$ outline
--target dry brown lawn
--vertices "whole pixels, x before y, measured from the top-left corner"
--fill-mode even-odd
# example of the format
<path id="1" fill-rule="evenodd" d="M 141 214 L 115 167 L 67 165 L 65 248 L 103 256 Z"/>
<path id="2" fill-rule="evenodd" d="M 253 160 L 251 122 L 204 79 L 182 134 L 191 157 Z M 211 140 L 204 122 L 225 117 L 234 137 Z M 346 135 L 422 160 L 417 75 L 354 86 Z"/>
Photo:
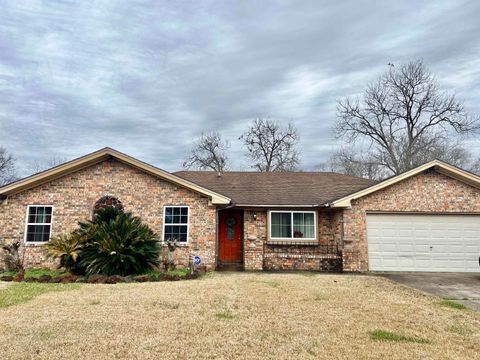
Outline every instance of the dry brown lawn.
<path id="1" fill-rule="evenodd" d="M 299 358 L 354 359 L 480 359 L 480 314 L 470 310 L 460 310 L 442 306 L 439 299 L 399 285 L 379 277 L 349 275 L 242 273 L 215 273 L 199 280 L 175 282 L 105 285 L 81 285 L 78 289 L 43 294 L 25 303 L 0 309 L 0 359 L 61 358 L 90 359 L 123 358 L 144 359 L 294 359 Z M 371 339 L 368 332 L 382 330 L 423 339 L 430 343 L 386 342 Z"/>

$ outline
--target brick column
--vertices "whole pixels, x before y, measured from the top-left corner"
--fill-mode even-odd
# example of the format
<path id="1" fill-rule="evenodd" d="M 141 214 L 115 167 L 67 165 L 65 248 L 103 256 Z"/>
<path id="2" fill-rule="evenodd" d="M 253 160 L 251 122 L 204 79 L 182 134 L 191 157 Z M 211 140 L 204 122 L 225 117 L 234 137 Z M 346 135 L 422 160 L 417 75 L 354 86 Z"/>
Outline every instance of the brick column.
<path id="1" fill-rule="evenodd" d="M 266 239 L 267 230 L 266 225 L 266 219 L 267 215 L 266 211 L 244 210 L 244 240 L 243 244 L 244 256 L 244 266 L 245 270 L 254 270 L 259 271 L 263 269 L 264 243 Z M 256 214 L 256 219 L 254 219 L 254 214 Z"/>
<path id="2" fill-rule="evenodd" d="M 366 212 L 353 205 L 352 208 L 344 210 L 343 225 L 343 271 L 348 272 L 366 271 L 368 268 L 366 250 Z"/>

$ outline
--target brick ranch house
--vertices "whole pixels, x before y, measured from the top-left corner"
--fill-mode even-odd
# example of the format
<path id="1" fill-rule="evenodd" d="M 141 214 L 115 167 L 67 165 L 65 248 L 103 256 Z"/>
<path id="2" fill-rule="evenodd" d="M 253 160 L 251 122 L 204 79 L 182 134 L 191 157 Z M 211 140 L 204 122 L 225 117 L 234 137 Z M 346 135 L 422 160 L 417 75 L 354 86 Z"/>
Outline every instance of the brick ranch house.
<path id="1" fill-rule="evenodd" d="M 20 240 L 25 251 L 26 266 L 53 266 L 45 256 L 42 245 L 52 237 L 76 229 L 77 223 L 91 218 L 96 203 L 106 195 L 116 198 L 126 209 L 141 217 L 163 240 L 174 237 L 180 242 L 176 260 L 185 267 L 191 256 L 200 256 L 203 264 L 210 270 L 233 265 L 248 270 L 393 271 L 478 271 L 478 257 L 480 253 L 480 178 L 468 172 L 436 160 L 402 174 L 378 183 L 369 180 L 328 172 L 271 173 L 182 171 L 170 173 L 109 148 L 98 151 L 0 188 L 0 241 L 9 242 Z"/>

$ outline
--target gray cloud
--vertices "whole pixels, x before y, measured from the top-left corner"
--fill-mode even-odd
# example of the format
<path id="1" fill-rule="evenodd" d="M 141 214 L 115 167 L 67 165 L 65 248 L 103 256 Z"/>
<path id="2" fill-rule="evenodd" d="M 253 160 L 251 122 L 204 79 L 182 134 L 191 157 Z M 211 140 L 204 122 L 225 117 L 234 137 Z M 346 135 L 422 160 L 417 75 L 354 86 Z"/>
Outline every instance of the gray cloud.
<path id="1" fill-rule="evenodd" d="M 464 100 L 468 110 L 479 113 L 480 67 L 480 3 L 476 1 L 414 1 L 394 2 L 360 1 L 341 2 L 321 1 L 208 1 L 170 2 L 166 1 L 104 2 L 89 1 L 73 2 L 21 2 L 0 0 L 0 145 L 8 148 L 23 166 L 34 160 L 48 159 L 54 156 L 72 158 L 105 146 L 110 146 L 169 170 L 178 169 L 187 153 L 192 139 L 204 130 L 219 129 L 230 141 L 236 168 L 247 168 L 238 136 L 255 116 L 270 116 L 284 122 L 293 121 L 299 129 L 302 141 L 303 163 L 306 169 L 325 160 L 337 145 L 331 133 L 337 99 L 347 96 L 354 96 L 385 70 L 388 62 L 398 63 L 418 58 L 423 58 L 445 89 L 454 91 Z M 478 141 L 470 140 L 471 146 L 480 152 Z"/>

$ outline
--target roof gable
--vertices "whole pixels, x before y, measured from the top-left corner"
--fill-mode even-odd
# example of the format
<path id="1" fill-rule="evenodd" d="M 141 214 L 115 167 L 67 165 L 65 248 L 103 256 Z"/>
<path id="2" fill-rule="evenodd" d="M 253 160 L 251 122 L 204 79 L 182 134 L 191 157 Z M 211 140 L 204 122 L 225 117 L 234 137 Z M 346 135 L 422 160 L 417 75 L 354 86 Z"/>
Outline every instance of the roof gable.
<path id="1" fill-rule="evenodd" d="M 166 171 L 141 161 L 113 149 L 107 147 L 92 153 L 28 177 L 6 185 L 0 188 L 0 195 L 7 196 L 39 185 L 100 162 L 112 158 L 131 166 L 142 170 L 154 176 L 204 195 L 211 199 L 212 204 L 225 205 L 230 204 L 230 198 L 211 190 L 170 173 Z"/>
<path id="2" fill-rule="evenodd" d="M 474 174 L 439 160 L 434 160 L 398 175 L 394 176 L 362 190 L 350 194 L 336 200 L 331 203 L 332 207 L 351 207 L 351 201 L 363 197 L 372 193 L 383 189 L 387 187 L 419 174 L 429 169 L 433 168 L 438 172 L 463 182 L 480 189 L 480 177 Z"/>

